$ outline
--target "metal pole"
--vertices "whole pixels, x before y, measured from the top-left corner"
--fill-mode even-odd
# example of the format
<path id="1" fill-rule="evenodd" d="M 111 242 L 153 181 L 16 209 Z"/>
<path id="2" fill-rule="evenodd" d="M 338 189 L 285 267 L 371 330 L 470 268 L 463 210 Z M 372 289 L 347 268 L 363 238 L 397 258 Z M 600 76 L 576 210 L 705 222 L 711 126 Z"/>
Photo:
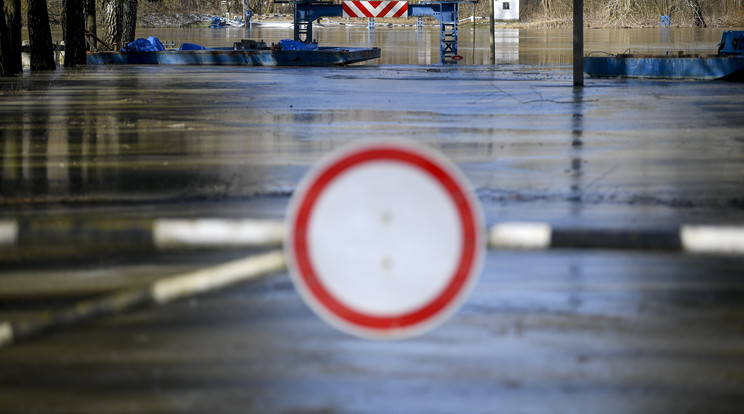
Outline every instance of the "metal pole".
<path id="1" fill-rule="evenodd" d="M 39 316 L 16 320 L 12 322 L 0 320 L 0 347 L 7 346 L 20 339 L 39 334 L 51 329 L 57 329 L 97 317 L 105 316 L 130 310 L 136 307 L 152 304 L 164 304 L 177 300 L 225 288 L 269 274 L 283 271 L 286 265 L 283 252 L 279 250 L 275 250 L 215 266 L 160 279 L 147 286 L 119 291 L 108 295 L 79 302 L 69 308 L 57 309 L 41 313 Z"/>
<path id="2" fill-rule="evenodd" d="M 475 19 L 475 3 L 471 3 L 471 15 L 473 26 L 472 50 L 472 54 L 473 64 L 476 64 L 475 57 L 476 32 Z"/>
<path id="3" fill-rule="evenodd" d="M 573 4 L 573 82 L 574 86 L 584 86 L 583 51 L 584 47 L 583 34 L 583 0 L 574 0 Z"/>
<path id="4" fill-rule="evenodd" d="M 495 65 L 495 32 L 494 17 L 495 19 L 494 10 L 494 0 L 489 0 L 490 4 L 490 25 L 489 23 L 490 33 L 489 37 L 490 43 L 490 61 L 492 65 Z"/>

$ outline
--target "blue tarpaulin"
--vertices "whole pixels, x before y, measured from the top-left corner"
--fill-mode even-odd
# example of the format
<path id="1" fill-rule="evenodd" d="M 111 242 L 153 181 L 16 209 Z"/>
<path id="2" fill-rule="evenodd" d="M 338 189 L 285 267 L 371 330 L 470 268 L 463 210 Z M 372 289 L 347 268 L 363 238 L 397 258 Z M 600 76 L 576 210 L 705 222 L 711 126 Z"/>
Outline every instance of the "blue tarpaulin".
<path id="1" fill-rule="evenodd" d="M 213 17 L 211 21 L 210 27 L 213 28 L 221 28 L 223 25 L 222 19 L 219 17 Z"/>
<path id="2" fill-rule="evenodd" d="M 128 52 L 157 51 L 164 51 L 166 50 L 164 46 L 157 37 L 152 36 L 146 39 L 140 37 L 127 45 L 123 50 Z M 182 43 L 178 50 L 206 50 L 207 48 L 203 46 L 191 43 Z"/>
<path id="3" fill-rule="evenodd" d="M 289 39 L 283 39 L 278 42 L 278 45 L 281 50 L 291 50 L 295 51 L 312 50 L 317 50 L 319 46 L 315 43 L 311 43 L 309 44 Z"/>
<path id="4" fill-rule="evenodd" d="M 207 48 L 203 46 L 191 43 L 182 43 L 178 50 L 180 51 L 185 50 L 206 50 Z"/>
<path id="5" fill-rule="evenodd" d="M 163 45 L 157 37 L 151 36 L 146 39 L 159 51 L 164 51 L 165 49 L 164 45 Z"/>
<path id="6" fill-rule="evenodd" d="M 164 51 L 165 48 L 157 37 L 151 37 L 147 39 L 139 38 L 128 44 L 123 48 L 123 51 Z"/>

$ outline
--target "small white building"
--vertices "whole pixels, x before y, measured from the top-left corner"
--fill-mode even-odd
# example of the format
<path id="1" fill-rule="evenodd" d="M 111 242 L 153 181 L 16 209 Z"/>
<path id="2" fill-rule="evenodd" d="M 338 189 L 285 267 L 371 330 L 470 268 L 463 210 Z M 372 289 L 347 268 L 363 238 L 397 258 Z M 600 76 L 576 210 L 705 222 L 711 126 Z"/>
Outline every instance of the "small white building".
<path id="1" fill-rule="evenodd" d="M 519 20 L 519 0 L 494 0 L 494 16 L 495 20 Z"/>

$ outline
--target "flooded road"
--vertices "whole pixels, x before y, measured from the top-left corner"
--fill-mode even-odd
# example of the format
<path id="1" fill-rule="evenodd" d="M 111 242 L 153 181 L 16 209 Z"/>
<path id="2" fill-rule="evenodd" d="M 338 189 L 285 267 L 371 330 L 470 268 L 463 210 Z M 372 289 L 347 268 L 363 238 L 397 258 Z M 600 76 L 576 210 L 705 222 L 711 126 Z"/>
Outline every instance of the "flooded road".
<path id="1" fill-rule="evenodd" d="M 563 228 L 669 229 L 685 223 L 744 224 L 744 83 L 587 79 L 584 89 L 572 88 L 569 31 L 505 31 L 496 66 L 486 66 L 487 33 L 478 32 L 475 53 L 459 66 L 438 66 L 438 32 L 395 29 L 375 31 L 333 28 L 318 30 L 321 43 L 382 46 L 383 61 L 343 68 L 88 67 L 0 80 L 0 220 L 75 220 L 172 217 L 281 218 L 297 182 L 317 160 L 335 148 L 358 141 L 408 140 L 434 148 L 455 162 L 474 186 L 489 225 L 514 220 L 542 220 Z M 152 413 L 189 412 L 407 412 L 622 413 L 739 412 L 744 402 L 744 262 L 740 258 L 695 256 L 649 251 L 556 250 L 545 252 L 489 251 L 480 280 L 460 311 L 441 327 L 420 337 L 398 342 L 369 342 L 340 334 L 313 315 L 296 294 L 286 273 L 220 292 L 160 307 L 145 308 L 56 331 L 0 350 L 0 412 Z M 78 251 L 73 257 L 45 257 L 43 247 L 32 252 L 0 249 L 0 320 L 16 320 L 84 298 L 246 255 L 241 251 L 129 254 Z M 657 49 L 658 29 L 588 32 L 587 50 Z M 721 31 L 671 31 L 676 45 L 715 47 Z M 212 31 L 181 40 L 211 45 L 232 43 L 231 31 Z M 256 34 L 270 42 L 287 36 L 280 28 Z M 468 48 L 464 29 L 460 48 Z"/>

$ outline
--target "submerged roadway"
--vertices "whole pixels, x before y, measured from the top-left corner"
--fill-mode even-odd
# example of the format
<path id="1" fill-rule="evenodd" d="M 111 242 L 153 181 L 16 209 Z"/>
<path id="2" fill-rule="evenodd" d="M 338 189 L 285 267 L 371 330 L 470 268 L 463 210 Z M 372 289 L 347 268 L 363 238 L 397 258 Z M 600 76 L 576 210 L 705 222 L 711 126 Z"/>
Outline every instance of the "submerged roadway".
<path id="1" fill-rule="evenodd" d="M 714 82 L 587 80 L 584 89 L 573 89 L 569 68 L 514 65 L 456 67 L 385 65 L 322 69 L 102 67 L 2 80 L 0 102 L 0 219 L 35 221 L 96 220 L 206 217 L 282 219 L 292 191 L 311 166 L 332 149 L 359 140 L 412 140 L 439 151 L 458 165 L 474 187 L 489 226 L 504 221 L 543 221 L 565 229 L 668 229 L 684 224 L 741 225 L 744 221 L 744 85 Z M 55 330 L 0 348 L 0 413 L 243 413 L 247 412 L 372 413 L 737 413 L 744 408 L 744 258 L 646 250 L 562 249 L 546 251 L 488 251 L 479 281 L 458 312 L 437 329 L 403 341 L 370 341 L 351 337 L 325 324 L 304 305 L 285 272 L 223 290 L 161 306 L 147 306 Z M 53 249 L 50 243 L 31 250 L 0 250 L 0 320 L 16 321 L 84 299 L 251 254 L 237 250 L 177 252 Z"/>

